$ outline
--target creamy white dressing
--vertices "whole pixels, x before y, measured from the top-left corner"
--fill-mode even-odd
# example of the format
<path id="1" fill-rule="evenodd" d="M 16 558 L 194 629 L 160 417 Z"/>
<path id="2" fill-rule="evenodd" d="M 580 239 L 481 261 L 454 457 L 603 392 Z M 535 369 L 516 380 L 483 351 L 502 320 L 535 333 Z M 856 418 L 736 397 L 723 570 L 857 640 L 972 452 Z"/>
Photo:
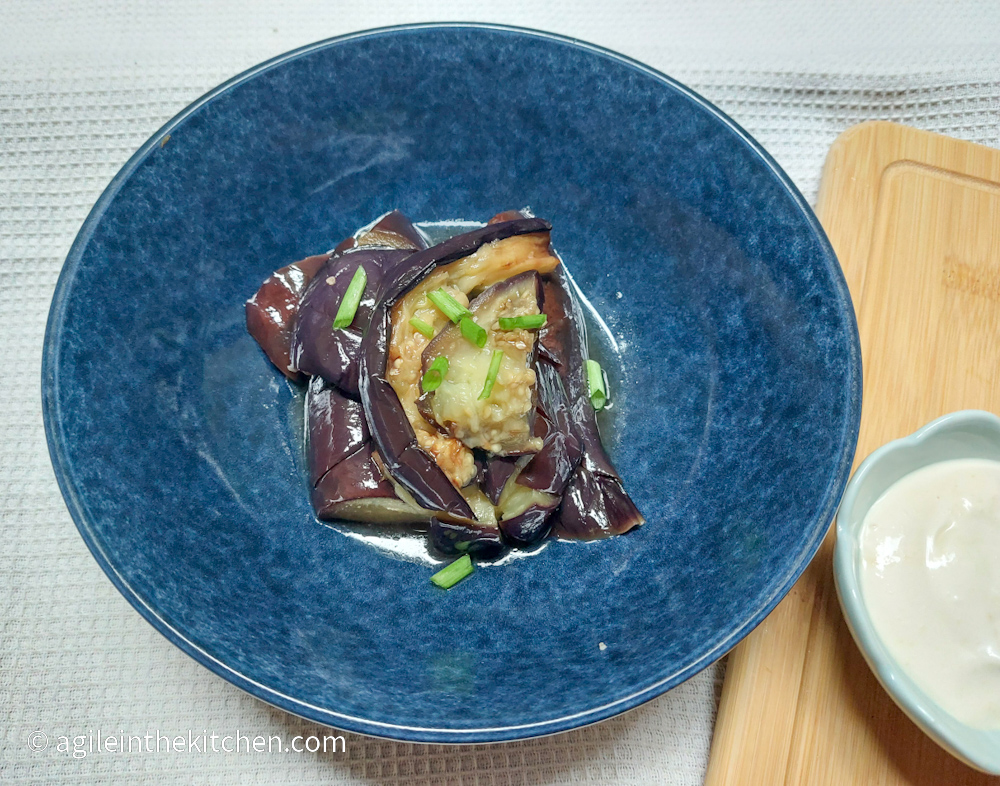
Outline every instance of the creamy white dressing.
<path id="1" fill-rule="evenodd" d="M 962 459 L 937 463 L 913 472 L 891 486 L 873 505 L 864 519 L 861 538 L 863 569 L 860 588 L 875 628 L 886 647 L 918 686 L 957 720 L 977 728 L 1000 728 L 1000 462 L 982 459 Z"/>

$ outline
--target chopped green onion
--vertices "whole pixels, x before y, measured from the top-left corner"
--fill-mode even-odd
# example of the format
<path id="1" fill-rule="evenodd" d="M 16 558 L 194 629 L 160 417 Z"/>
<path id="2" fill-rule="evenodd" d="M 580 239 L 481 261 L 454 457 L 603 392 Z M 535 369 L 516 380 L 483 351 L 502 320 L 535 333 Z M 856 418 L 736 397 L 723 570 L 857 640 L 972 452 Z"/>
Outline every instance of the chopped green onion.
<path id="1" fill-rule="evenodd" d="M 491 394 L 499 372 L 500 366 L 504 356 L 502 350 L 494 350 L 483 389 L 478 398 L 478 400 L 488 399 Z"/>
<path id="2" fill-rule="evenodd" d="M 474 570 L 471 559 L 468 555 L 464 555 L 459 558 L 431 576 L 431 582 L 442 589 L 449 589 L 463 579 L 472 574 Z"/>
<path id="3" fill-rule="evenodd" d="M 469 316 L 465 316 L 460 320 L 459 325 L 462 335 L 471 343 L 480 348 L 484 347 L 487 341 L 487 331 L 479 325 Z"/>
<path id="4" fill-rule="evenodd" d="M 427 293 L 427 297 L 435 307 L 437 307 L 448 319 L 457 324 L 463 317 L 471 315 L 470 311 L 459 303 L 456 299 L 442 288 L 437 289 L 437 290 Z"/>
<path id="5" fill-rule="evenodd" d="M 501 330 L 529 329 L 535 329 L 543 327 L 547 321 L 546 315 L 541 313 L 511 317 L 503 317 L 499 318 L 499 326 Z"/>
<path id="6" fill-rule="evenodd" d="M 367 283 L 367 276 L 363 267 L 359 265 L 353 276 L 340 304 L 333 323 L 333 329 L 339 329 L 349 327 L 353 321 Z"/>
<path id="7" fill-rule="evenodd" d="M 599 363 L 589 358 L 586 362 L 586 370 L 589 396 L 592 404 L 595 410 L 599 411 L 603 409 L 607 403 L 608 396 L 604 373 Z"/>
<path id="8" fill-rule="evenodd" d="M 426 392 L 434 391 L 440 386 L 449 368 L 449 362 L 447 358 L 443 356 L 438 356 L 430 365 L 424 374 L 421 383 L 422 389 Z"/>
<path id="9" fill-rule="evenodd" d="M 418 318 L 414 317 L 409 320 L 409 325 L 427 338 L 433 338 L 435 334 L 433 326 Z"/>

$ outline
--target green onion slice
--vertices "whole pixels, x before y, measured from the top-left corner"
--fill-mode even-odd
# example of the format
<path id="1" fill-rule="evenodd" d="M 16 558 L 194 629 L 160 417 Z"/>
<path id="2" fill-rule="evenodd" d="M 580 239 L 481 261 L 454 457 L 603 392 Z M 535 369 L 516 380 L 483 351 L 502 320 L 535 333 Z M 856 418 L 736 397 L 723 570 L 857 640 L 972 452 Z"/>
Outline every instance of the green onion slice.
<path id="1" fill-rule="evenodd" d="M 529 329 L 537 329 L 543 327 L 547 321 L 547 315 L 539 313 L 539 314 L 524 315 L 513 317 L 503 317 L 499 318 L 499 326 L 501 330 Z"/>
<path id="2" fill-rule="evenodd" d="M 456 299 L 442 288 L 437 289 L 437 290 L 427 293 L 427 297 L 435 307 L 436 307 L 449 319 L 455 323 L 459 323 L 462 318 L 471 315 L 470 311 L 459 303 Z"/>
<path id="3" fill-rule="evenodd" d="M 487 331 L 479 325 L 469 316 L 465 316 L 460 320 L 459 325 L 462 335 L 471 343 L 480 348 L 484 347 L 487 341 Z"/>
<path id="4" fill-rule="evenodd" d="M 409 325 L 415 330 L 428 338 L 433 338 L 435 334 L 433 326 L 418 318 L 414 317 L 409 320 Z"/>
<path id="5" fill-rule="evenodd" d="M 504 356 L 502 350 L 494 350 L 492 355 L 491 360 L 484 386 L 477 400 L 488 399 L 491 394 L 499 372 L 500 366 Z"/>
<path id="6" fill-rule="evenodd" d="M 349 327 L 353 321 L 367 283 L 367 276 L 363 267 L 359 265 L 353 276 L 340 304 L 333 323 L 333 329 L 339 329 Z"/>
<path id="7" fill-rule="evenodd" d="M 608 400 L 608 396 L 604 373 L 599 363 L 589 358 L 586 362 L 586 370 L 589 396 L 594 409 L 598 411 L 602 410 L 606 405 Z"/>
<path id="8" fill-rule="evenodd" d="M 440 386 L 449 368 L 449 362 L 447 358 L 443 356 L 438 356 L 430 365 L 424 374 L 421 383 L 422 389 L 426 392 L 434 391 Z"/>
<path id="9" fill-rule="evenodd" d="M 472 574 L 474 570 L 471 559 L 468 555 L 464 555 L 459 558 L 431 576 L 431 582 L 442 589 L 448 589 L 463 579 Z"/>

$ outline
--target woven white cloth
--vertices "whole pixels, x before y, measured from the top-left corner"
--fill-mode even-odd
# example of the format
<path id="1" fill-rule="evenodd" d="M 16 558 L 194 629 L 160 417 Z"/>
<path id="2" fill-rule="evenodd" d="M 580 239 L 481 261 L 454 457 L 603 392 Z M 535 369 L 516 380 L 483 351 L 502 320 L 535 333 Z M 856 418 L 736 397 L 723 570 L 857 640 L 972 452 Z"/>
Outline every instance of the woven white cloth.
<path id="1" fill-rule="evenodd" d="M 765 145 L 810 200 L 815 199 L 823 158 L 838 132 L 866 119 L 888 119 L 1000 147 L 1000 4 L 992 2 L 865 2 L 761 0 L 634 0 L 537 3 L 387 0 L 375 6 L 345 2 L 253 0 L 4 0 L 0 5 L 0 406 L 0 781 L 16 783 L 198 784 L 207 783 L 286 784 L 697 784 L 703 781 L 717 700 L 720 667 L 713 668 L 637 710 L 593 727 L 548 738 L 510 744 L 454 747 L 401 744 L 344 734 L 344 750 L 325 753 L 212 753 L 210 741 L 185 751 L 91 752 L 93 736 L 184 736 L 187 749 L 191 735 L 307 736 L 331 733 L 258 702 L 211 674 L 164 640 L 122 599 L 85 549 L 59 493 L 45 448 L 38 378 L 45 321 L 56 278 L 76 232 L 103 188 L 135 149 L 164 122 L 209 88 L 262 60 L 314 40 L 371 27 L 418 21 L 489 21 L 550 30 L 619 50 L 681 80 L 711 99 Z M 87 755 L 59 750 L 61 737 Z"/>

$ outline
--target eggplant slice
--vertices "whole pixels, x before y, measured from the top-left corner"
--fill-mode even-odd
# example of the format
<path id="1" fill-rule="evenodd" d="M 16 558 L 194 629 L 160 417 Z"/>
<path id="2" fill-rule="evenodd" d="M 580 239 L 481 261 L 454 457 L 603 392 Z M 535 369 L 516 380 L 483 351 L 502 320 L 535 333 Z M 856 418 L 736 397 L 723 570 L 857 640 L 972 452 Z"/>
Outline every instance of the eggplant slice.
<path id="1" fill-rule="evenodd" d="M 581 462 L 583 450 L 581 443 L 574 433 L 569 404 L 563 382 L 554 365 L 540 359 L 536 367 L 539 397 L 535 431 L 543 440 L 542 449 L 530 458 L 504 489 L 499 501 L 501 521 L 499 525 L 505 537 L 516 545 L 527 546 L 545 537 L 550 531 L 553 516 L 562 499 L 563 492 Z"/>
<path id="2" fill-rule="evenodd" d="M 311 485 L 316 486 L 320 479 L 330 470 L 370 441 L 370 435 L 361 404 L 348 398 L 320 377 L 311 377 L 306 396 L 306 423 L 307 461 Z"/>
<path id="3" fill-rule="evenodd" d="M 570 294 L 569 283 L 561 270 L 557 270 L 543 285 L 547 325 L 541 330 L 538 366 L 549 364 L 556 370 L 565 387 L 569 406 L 566 413 L 570 425 L 582 449 L 582 458 L 567 485 L 560 508 L 553 521 L 553 530 L 557 535 L 568 538 L 590 540 L 623 533 L 643 523 L 644 518 L 625 491 L 620 478 L 605 451 L 601 441 L 595 412 L 589 400 L 584 368 L 586 357 L 586 334 L 582 314 Z"/>
<path id="4" fill-rule="evenodd" d="M 505 544 L 502 538 L 500 529 L 496 526 L 484 526 L 476 522 L 455 522 L 433 519 L 429 529 L 430 543 L 435 550 L 445 555 L 454 556 L 465 554 L 483 559 L 494 559 L 505 551 Z"/>
<path id="5" fill-rule="evenodd" d="M 342 519 L 375 523 L 427 523 L 432 515 L 399 495 L 394 485 L 386 479 L 373 452 L 369 432 L 360 403 L 349 398 L 319 377 L 312 377 L 306 396 L 306 419 L 307 459 L 311 488 L 311 501 L 318 518 L 323 520 Z"/>
<path id="6" fill-rule="evenodd" d="M 477 477 L 481 489 L 494 506 L 498 505 L 501 493 L 507 483 L 519 470 L 517 457 L 487 456 L 483 453 L 481 458 L 477 455 L 477 465 L 481 465 L 480 471 Z"/>
<path id="7" fill-rule="evenodd" d="M 374 458 L 371 443 L 366 443 L 357 451 L 329 470 L 312 489 L 311 502 L 318 518 L 322 520 L 345 520 L 375 523 L 407 523 L 428 522 L 430 514 L 399 498 L 392 484 L 384 478 Z"/>
<path id="8" fill-rule="evenodd" d="M 298 312 L 303 293 L 318 271 L 330 259 L 330 253 L 308 257 L 280 269 L 269 277 L 245 304 L 247 330 L 258 343 L 272 363 L 287 377 L 294 381 L 301 381 L 305 378 L 293 365 L 291 359 L 291 345 Z"/>

